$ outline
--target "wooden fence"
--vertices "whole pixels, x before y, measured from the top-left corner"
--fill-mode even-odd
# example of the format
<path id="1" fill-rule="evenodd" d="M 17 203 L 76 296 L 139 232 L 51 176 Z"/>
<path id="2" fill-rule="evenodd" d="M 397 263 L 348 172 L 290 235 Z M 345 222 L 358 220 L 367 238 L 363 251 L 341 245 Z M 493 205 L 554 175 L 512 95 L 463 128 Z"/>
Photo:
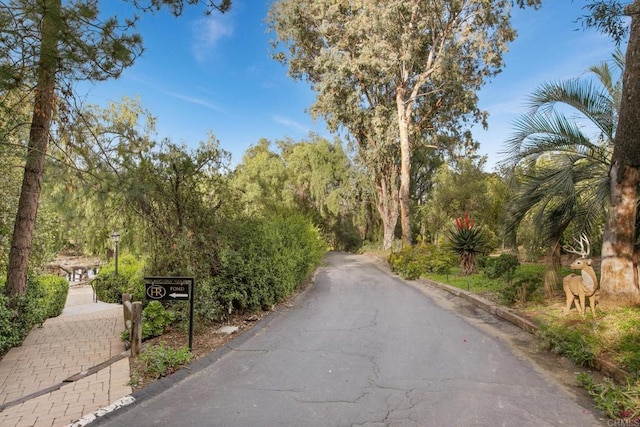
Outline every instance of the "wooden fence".
<path id="1" fill-rule="evenodd" d="M 131 294 L 123 294 L 122 296 L 125 326 L 129 333 L 129 340 L 131 352 L 131 356 L 136 356 L 140 353 L 142 344 L 141 345 L 142 325 L 142 302 L 131 302 Z"/>

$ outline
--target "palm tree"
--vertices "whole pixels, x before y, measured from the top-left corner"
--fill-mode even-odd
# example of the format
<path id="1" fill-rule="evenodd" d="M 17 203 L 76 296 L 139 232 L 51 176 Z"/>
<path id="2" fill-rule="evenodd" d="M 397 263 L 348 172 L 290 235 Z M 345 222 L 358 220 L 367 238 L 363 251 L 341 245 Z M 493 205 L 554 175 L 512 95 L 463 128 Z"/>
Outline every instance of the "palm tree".
<path id="1" fill-rule="evenodd" d="M 605 221 L 609 195 L 609 169 L 620 102 L 622 83 L 620 77 L 624 68 L 624 55 L 618 50 L 613 56 L 614 69 L 606 62 L 589 68 L 588 78 L 576 78 L 560 82 L 544 84 L 533 93 L 530 99 L 530 109 L 515 124 L 516 133 L 507 141 L 506 161 L 515 178 L 515 194 L 508 204 L 507 234 L 515 244 L 518 227 L 525 221 L 531 221 L 541 239 L 549 248 L 545 278 L 545 289 L 548 296 L 553 293 L 557 279 L 557 268 L 560 264 L 560 246 L 563 234 L 570 226 L 577 233 L 595 234 Z"/>

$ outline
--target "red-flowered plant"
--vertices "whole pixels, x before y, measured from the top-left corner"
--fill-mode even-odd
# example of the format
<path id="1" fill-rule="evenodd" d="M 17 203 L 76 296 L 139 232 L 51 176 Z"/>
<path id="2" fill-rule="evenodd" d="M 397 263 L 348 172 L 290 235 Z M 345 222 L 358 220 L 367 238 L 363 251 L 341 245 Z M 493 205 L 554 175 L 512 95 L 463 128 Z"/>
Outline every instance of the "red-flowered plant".
<path id="1" fill-rule="evenodd" d="M 449 231 L 449 237 L 451 244 L 451 249 L 459 255 L 461 259 L 461 266 L 464 274 L 471 274 L 477 272 L 477 262 L 476 258 L 477 254 L 484 251 L 486 247 L 486 240 L 482 228 L 476 225 L 474 220 L 470 218 L 467 212 L 464 212 L 463 216 L 455 219 L 455 228 Z"/>

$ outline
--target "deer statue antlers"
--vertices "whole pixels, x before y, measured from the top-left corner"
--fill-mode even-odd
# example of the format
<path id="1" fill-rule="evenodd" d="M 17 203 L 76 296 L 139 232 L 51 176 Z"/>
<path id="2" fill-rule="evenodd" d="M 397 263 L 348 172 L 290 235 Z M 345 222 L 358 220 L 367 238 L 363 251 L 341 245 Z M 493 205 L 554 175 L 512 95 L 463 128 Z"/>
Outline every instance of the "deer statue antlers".
<path id="1" fill-rule="evenodd" d="M 581 258 L 586 258 L 590 253 L 590 243 L 587 235 L 583 233 L 580 237 L 580 239 L 576 239 L 574 236 L 574 241 L 580 245 L 580 250 L 576 250 L 572 246 L 566 245 L 562 247 L 568 252 L 577 254 L 581 256 Z M 586 243 L 586 251 L 584 246 Z"/>
<path id="2" fill-rule="evenodd" d="M 581 270 L 581 275 L 571 274 L 563 278 L 563 288 L 566 298 L 566 305 L 564 309 L 564 315 L 568 314 L 573 303 L 575 303 L 577 311 L 584 316 L 586 298 L 589 298 L 589 303 L 592 314 L 595 318 L 595 305 L 597 297 L 598 280 L 592 265 L 591 259 L 587 258 L 590 252 L 590 244 L 587 236 L 583 233 L 579 239 L 573 238 L 580 246 L 580 251 L 568 245 L 563 247 L 568 252 L 577 254 L 581 256 L 570 265 L 570 268 L 574 270 Z"/>

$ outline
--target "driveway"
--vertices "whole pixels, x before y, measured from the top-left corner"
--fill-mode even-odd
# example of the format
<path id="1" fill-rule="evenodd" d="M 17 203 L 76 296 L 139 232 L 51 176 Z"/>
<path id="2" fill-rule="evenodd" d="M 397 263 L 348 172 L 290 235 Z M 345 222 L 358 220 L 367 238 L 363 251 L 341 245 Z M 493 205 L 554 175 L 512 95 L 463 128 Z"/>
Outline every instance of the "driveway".
<path id="1" fill-rule="evenodd" d="M 583 407 L 561 386 L 487 327 L 479 327 L 454 311 L 446 309 L 419 290 L 379 268 L 369 257 L 331 252 L 315 278 L 314 284 L 289 307 L 277 312 L 251 331 L 230 342 L 226 349 L 212 356 L 206 364 L 200 363 L 178 381 L 169 379 L 137 394 L 135 403 L 95 422 L 105 426 L 191 425 L 196 426 L 399 426 L 580 426 L 603 425 L 590 408 Z"/>

